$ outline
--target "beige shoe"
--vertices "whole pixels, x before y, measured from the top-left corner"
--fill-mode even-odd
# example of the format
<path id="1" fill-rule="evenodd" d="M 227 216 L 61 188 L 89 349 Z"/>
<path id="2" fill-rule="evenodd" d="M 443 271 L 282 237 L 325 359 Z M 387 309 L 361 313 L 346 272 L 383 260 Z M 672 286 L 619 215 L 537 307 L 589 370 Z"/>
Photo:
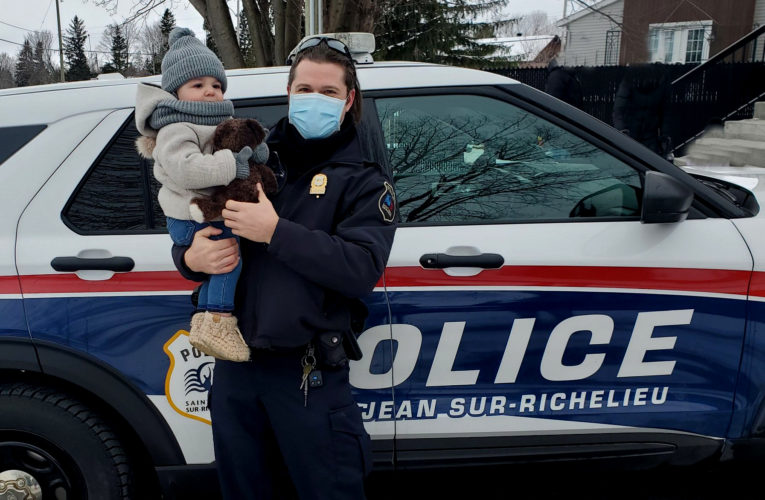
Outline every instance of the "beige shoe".
<path id="1" fill-rule="evenodd" d="M 244 341 L 237 325 L 237 319 L 233 316 L 223 316 L 213 313 L 205 312 L 198 328 L 194 332 L 194 319 L 197 315 L 192 318 L 192 330 L 189 336 L 189 340 L 192 345 L 204 353 L 220 359 L 240 362 L 249 361 L 250 357 L 250 350 Z"/>
<path id="2" fill-rule="evenodd" d="M 199 334 L 198 330 L 202 323 L 204 318 L 204 311 L 200 311 L 202 312 L 197 312 L 192 315 L 190 327 L 189 332 L 190 336 Z"/>

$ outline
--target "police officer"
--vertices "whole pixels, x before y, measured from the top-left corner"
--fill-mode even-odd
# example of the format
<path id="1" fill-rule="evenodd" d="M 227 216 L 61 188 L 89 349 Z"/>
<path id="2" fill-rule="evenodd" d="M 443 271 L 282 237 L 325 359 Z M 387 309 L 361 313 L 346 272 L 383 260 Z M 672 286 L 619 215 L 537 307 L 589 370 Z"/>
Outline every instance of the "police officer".
<path id="1" fill-rule="evenodd" d="M 378 165 L 364 162 L 356 126 L 361 116 L 361 93 L 348 47 L 335 39 L 315 38 L 303 42 L 295 55 L 288 78 L 289 116 L 277 123 L 268 140 L 269 147 L 278 154 L 286 171 L 284 186 L 270 199 L 260 190 L 258 204 L 229 201 L 223 214 L 226 225 L 241 237 L 242 273 L 237 290 L 236 316 L 253 356 L 250 362 L 217 361 L 210 403 L 216 462 L 223 495 L 228 499 L 364 499 L 363 481 L 371 466 L 370 440 L 350 391 L 346 353 L 353 316 L 361 298 L 371 291 L 383 273 L 395 232 L 395 198 L 389 178 Z M 199 279 L 206 273 L 224 272 L 237 264 L 236 247 L 230 240 L 209 240 L 219 230 L 208 228 L 198 233 L 190 248 L 174 247 L 175 263 L 186 277 Z"/>

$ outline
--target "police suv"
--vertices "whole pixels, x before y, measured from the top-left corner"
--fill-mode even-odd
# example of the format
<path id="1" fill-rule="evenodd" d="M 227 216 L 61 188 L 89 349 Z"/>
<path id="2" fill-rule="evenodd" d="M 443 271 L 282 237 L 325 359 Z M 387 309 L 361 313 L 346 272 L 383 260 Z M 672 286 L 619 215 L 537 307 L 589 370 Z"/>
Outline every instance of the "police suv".
<path id="1" fill-rule="evenodd" d="M 695 178 L 587 114 L 511 79 L 480 71 L 418 63 L 389 62 L 358 65 L 365 110 L 360 132 L 368 157 L 386 167 L 394 180 L 400 223 L 386 272 L 366 301 L 370 314 L 358 339 L 364 358 L 351 363 L 351 383 L 373 442 L 377 467 L 515 462 L 536 459 L 640 457 L 651 463 L 685 464 L 751 453 L 765 433 L 765 221 L 758 213 L 765 178 L 758 170 L 705 171 Z M 135 152 L 134 100 L 138 81 L 159 82 L 158 78 L 63 83 L 0 91 L 0 495 L 12 489 L 50 498 L 121 499 L 197 495 L 215 481 L 207 395 L 214 378 L 214 359 L 192 348 L 188 341 L 191 284 L 175 271 L 150 163 Z M 286 113 L 287 66 L 228 71 L 228 94 L 239 117 L 255 117 L 269 128 Z"/>

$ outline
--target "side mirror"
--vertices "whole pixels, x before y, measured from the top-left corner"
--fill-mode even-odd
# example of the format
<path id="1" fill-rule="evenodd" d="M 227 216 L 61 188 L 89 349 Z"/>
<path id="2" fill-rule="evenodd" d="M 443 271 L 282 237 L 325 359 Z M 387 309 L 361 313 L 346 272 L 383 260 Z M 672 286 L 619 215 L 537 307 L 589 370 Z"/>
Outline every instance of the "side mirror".
<path id="1" fill-rule="evenodd" d="M 694 197 L 693 191 L 682 182 L 664 173 L 649 170 L 645 175 L 645 184 L 642 201 L 641 223 L 665 223 L 680 222 L 686 219 Z"/>

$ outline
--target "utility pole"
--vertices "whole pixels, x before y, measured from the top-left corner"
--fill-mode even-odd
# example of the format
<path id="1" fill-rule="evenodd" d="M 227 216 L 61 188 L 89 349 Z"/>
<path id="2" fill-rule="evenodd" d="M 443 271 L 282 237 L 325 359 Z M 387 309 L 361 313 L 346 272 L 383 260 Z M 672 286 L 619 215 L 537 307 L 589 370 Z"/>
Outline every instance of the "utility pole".
<path id="1" fill-rule="evenodd" d="M 60 17 L 59 0 L 55 0 L 56 2 L 57 21 L 58 29 L 59 50 L 60 60 L 60 81 L 64 83 L 65 79 L 64 59 L 61 26 Z"/>
<path id="2" fill-rule="evenodd" d="M 323 18 L 322 20 L 323 9 L 322 0 L 305 0 L 305 33 L 307 36 L 323 33 Z"/>

